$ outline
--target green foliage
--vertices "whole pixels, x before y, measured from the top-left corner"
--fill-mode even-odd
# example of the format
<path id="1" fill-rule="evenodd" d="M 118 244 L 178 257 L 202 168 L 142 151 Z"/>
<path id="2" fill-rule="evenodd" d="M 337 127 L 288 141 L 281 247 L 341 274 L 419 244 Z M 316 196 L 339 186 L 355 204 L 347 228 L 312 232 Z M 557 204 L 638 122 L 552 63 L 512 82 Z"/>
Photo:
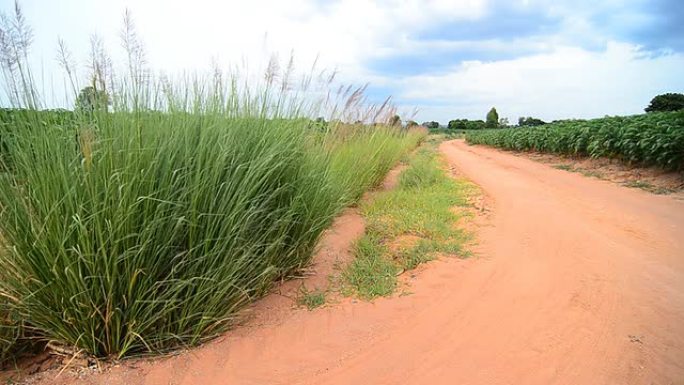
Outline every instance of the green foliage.
<path id="1" fill-rule="evenodd" d="M 524 151 L 528 150 L 571 155 L 617 158 L 629 163 L 648 166 L 653 165 L 672 170 L 684 170 L 684 111 L 676 112 L 657 112 L 626 117 L 610 117 L 591 120 L 559 121 L 535 128 L 522 128 L 471 133 L 465 137 L 470 144 L 484 144 L 511 150 Z"/>
<path id="2" fill-rule="evenodd" d="M 318 130 L 322 131 L 326 131 L 328 128 L 328 123 L 323 117 L 319 117 L 312 121 L 311 123 L 311 127 Z"/>
<path id="3" fill-rule="evenodd" d="M 297 302 L 299 306 L 305 306 L 308 310 L 312 310 L 316 308 L 324 305 L 326 300 L 326 292 L 318 289 L 312 290 L 307 289 L 303 284 L 300 288 L 297 298 Z"/>
<path id="4" fill-rule="evenodd" d="M 0 296 L 0 370 L 16 361 L 26 355 L 35 351 L 36 345 L 30 335 L 27 335 L 26 327 L 25 323 L 17 313 L 9 299 Z"/>
<path id="5" fill-rule="evenodd" d="M 493 107 L 492 107 L 486 116 L 486 127 L 489 128 L 494 128 L 498 127 L 499 121 L 499 116 L 495 108 Z"/>
<path id="6" fill-rule="evenodd" d="M 684 94 L 678 93 L 668 93 L 664 94 L 658 95 L 652 99 L 649 105 L 645 109 L 646 112 L 677 111 L 684 109 Z"/>
<path id="7" fill-rule="evenodd" d="M 479 120 L 457 119 L 449 121 L 448 126 L 449 130 L 473 130 L 484 129 L 486 126 L 486 122 Z"/>
<path id="8" fill-rule="evenodd" d="M 399 269 L 392 261 L 385 257 L 387 250 L 386 246 L 382 244 L 380 239 L 371 234 L 365 234 L 355 245 L 354 252 L 355 258 L 347 268 L 343 271 L 343 279 L 349 283 L 359 297 L 366 299 L 371 299 L 380 296 L 386 296 L 391 294 L 397 286 L 396 274 L 398 273 Z"/>
<path id="9" fill-rule="evenodd" d="M 14 351 L 18 347 L 19 333 L 20 329 L 4 299 L 0 297 L 0 370 L 2 367 L 4 362 L 9 359 Z"/>
<path id="10" fill-rule="evenodd" d="M 389 118 L 388 125 L 392 127 L 396 127 L 401 126 L 401 119 L 399 115 L 395 115 Z"/>
<path id="11" fill-rule="evenodd" d="M 413 128 L 418 126 L 418 123 L 416 121 L 410 120 L 409 120 L 406 125 L 407 128 Z"/>
<path id="12" fill-rule="evenodd" d="M 486 123 L 482 120 L 476 120 L 472 121 L 468 121 L 466 124 L 468 130 L 478 130 L 485 129 L 486 127 Z"/>
<path id="13" fill-rule="evenodd" d="M 463 180 L 454 180 L 445 174 L 434 148 L 421 148 L 411 160 L 409 167 L 400 174 L 398 188 L 378 194 L 368 203 L 362 207 L 367 223 L 366 235 L 357 243 L 355 250 L 356 259 L 344 271 L 343 277 L 359 296 L 367 299 L 391 294 L 397 286 L 396 274 L 403 269 L 411 269 L 424 262 L 434 259 L 437 253 L 465 256 L 463 245 L 468 239 L 468 235 L 454 226 L 463 214 L 453 209 L 454 206 L 467 206 L 467 196 L 473 191 L 471 185 Z M 409 243 L 402 243 L 403 238 L 409 239 Z"/>
<path id="14" fill-rule="evenodd" d="M 465 130 L 468 128 L 466 123 L 469 120 L 465 119 L 457 119 L 455 120 L 450 120 L 448 123 L 448 128 L 452 130 Z"/>
<path id="15" fill-rule="evenodd" d="M 399 184 L 402 188 L 423 187 L 429 186 L 438 182 L 443 176 L 436 159 L 433 157 L 425 154 L 428 150 L 422 148 L 411 163 L 411 166 L 402 172 L 399 177 Z"/>
<path id="16" fill-rule="evenodd" d="M 107 111 L 109 103 L 109 97 L 106 91 L 97 89 L 97 88 L 91 86 L 87 86 L 80 91 L 76 99 L 76 105 L 75 107 L 77 111 L 81 111 L 87 113 L 92 113 L 96 111 Z"/>
<path id="17" fill-rule="evenodd" d="M 435 121 L 430 121 L 428 122 L 424 122 L 422 125 L 427 128 L 431 130 L 438 129 L 439 127 L 439 123 Z"/>
<path id="18" fill-rule="evenodd" d="M 413 130 L 403 133 L 396 129 L 379 127 L 358 132 L 351 137 L 334 139 L 340 143 L 333 143 L 334 150 L 330 156 L 330 172 L 328 177 L 340 191 L 338 193 L 344 205 L 356 202 L 364 192 L 380 183 L 386 174 L 401 158 L 405 154 L 419 143 L 425 135 L 424 130 Z M 367 167 L 366 164 L 372 164 L 372 167 Z"/>
<path id="19" fill-rule="evenodd" d="M 154 78 L 143 66 L 141 47 L 127 15 L 123 39 L 130 71 L 108 89 L 115 90 L 109 111 L 109 96 L 92 87 L 75 94 L 78 107 L 76 112 L 39 111 L 40 100 L 26 62 L 28 48 L 1 53 L 10 59 L 0 61 L 10 89 L 5 91 L 8 101 L 20 108 L 0 111 L 0 208 L 0 352 L 14 351 L 23 326 L 34 340 L 64 345 L 94 356 L 114 358 L 165 351 L 215 337 L 231 325 L 237 311 L 268 292 L 273 282 L 306 265 L 322 232 L 345 206 L 354 202 L 427 134 L 422 130 L 403 130 L 398 127 L 352 125 L 334 121 L 326 128 L 308 118 L 323 111 L 322 102 L 302 96 L 284 83 L 276 88 L 271 79 L 288 77 L 273 72 L 265 84 L 243 87 L 239 78 L 223 79 L 220 71 L 210 78 L 174 82 Z M 349 91 L 344 113 L 365 116 L 359 91 Z M 109 84 L 103 74 L 107 60 L 94 58 L 96 84 Z M 0 17 L 0 26 L 9 23 L 26 32 L 18 6 L 16 20 Z"/>
<path id="20" fill-rule="evenodd" d="M 542 120 L 537 118 L 529 117 L 519 117 L 518 122 L 518 126 L 540 126 L 545 124 L 547 123 Z"/>
<path id="21" fill-rule="evenodd" d="M 26 129 L 14 133 L 6 148 L 14 166 L 0 185 L 0 225 L 7 251 L 0 260 L 0 292 L 18 300 L 11 305 L 42 338 L 73 346 L 99 357 L 117 356 L 169 350 L 180 344 L 196 344 L 225 330 L 237 310 L 267 292 L 273 281 L 307 264 L 320 234 L 345 205 L 354 202 L 365 189 L 377 183 L 400 157 L 420 140 L 422 134 L 379 129 L 357 132 L 342 141 L 332 133 L 317 134 L 309 129 L 307 120 L 250 118 L 221 113 L 118 113 L 97 116 L 97 129 L 82 128 L 75 134 L 73 128 L 38 125 L 39 113 L 25 123 Z"/>

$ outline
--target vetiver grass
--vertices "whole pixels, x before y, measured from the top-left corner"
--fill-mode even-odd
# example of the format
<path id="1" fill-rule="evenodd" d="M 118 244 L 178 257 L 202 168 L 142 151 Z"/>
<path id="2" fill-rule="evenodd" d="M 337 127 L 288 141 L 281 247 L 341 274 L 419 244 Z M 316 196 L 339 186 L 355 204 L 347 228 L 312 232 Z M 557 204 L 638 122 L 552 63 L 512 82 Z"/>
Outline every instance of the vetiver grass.
<path id="1" fill-rule="evenodd" d="M 195 344 L 226 329 L 237 310 L 266 292 L 274 280 L 307 264 L 319 236 L 339 211 L 380 178 L 395 161 L 419 139 L 419 135 L 405 135 L 382 130 L 353 139 L 329 151 L 307 145 L 305 126 L 292 122 L 250 118 L 226 118 L 219 114 L 134 117 L 123 113 L 100 118 L 95 128 L 42 127 L 15 132 L 6 147 L 12 162 L 11 171 L 0 186 L 0 227 L 6 242 L 5 254 L 0 259 L 1 291 L 14 300 L 12 304 L 36 334 L 102 357 L 162 351 L 180 344 Z"/>
<path id="2" fill-rule="evenodd" d="M 355 202 L 363 191 L 380 181 L 388 169 L 423 138 L 426 133 L 390 127 L 336 124 L 323 131 L 312 127 L 310 117 L 317 113 L 316 104 L 273 85 L 237 87 L 237 79 L 214 78 L 174 83 L 140 76 L 139 63 L 132 63 L 130 73 L 108 90 L 112 103 L 74 111 L 50 112 L 36 110 L 40 102 L 25 68 L 3 68 L 11 75 L 23 75 L 6 93 L 23 109 L 6 114 L 1 126 L 0 232 L 3 247 L 0 263 L 0 353 L 14 349 L 15 335 L 14 320 L 21 319 L 30 338 L 59 345 L 93 356 L 114 358 L 160 352 L 201 342 L 225 331 L 241 308 L 267 293 L 274 281 L 306 265 L 322 232 L 345 206 Z M 100 85 L 97 71 L 92 84 Z"/>
<path id="3" fill-rule="evenodd" d="M 469 235 L 458 226 L 459 218 L 470 215 L 464 208 L 468 205 L 468 198 L 473 192 L 473 186 L 467 181 L 454 179 L 447 175 L 440 158 L 432 144 L 424 144 L 410 160 L 409 165 L 399 176 L 399 186 L 393 190 L 379 193 L 361 206 L 367 222 L 366 234 L 355 244 L 355 258 L 343 272 L 344 281 L 358 297 L 369 299 L 392 294 L 398 286 L 397 275 L 402 271 L 415 268 L 421 263 L 431 260 L 441 254 L 465 257 L 468 253 L 464 246 L 469 239 Z"/>
<path id="4" fill-rule="evenodd" d="M 7 301 L 3 299 L 0 299 L 0 364 L 10 358 L 17 346 L 17 342 L 19 338 L 20 329 L 18 324 L 7 307 Z"/>

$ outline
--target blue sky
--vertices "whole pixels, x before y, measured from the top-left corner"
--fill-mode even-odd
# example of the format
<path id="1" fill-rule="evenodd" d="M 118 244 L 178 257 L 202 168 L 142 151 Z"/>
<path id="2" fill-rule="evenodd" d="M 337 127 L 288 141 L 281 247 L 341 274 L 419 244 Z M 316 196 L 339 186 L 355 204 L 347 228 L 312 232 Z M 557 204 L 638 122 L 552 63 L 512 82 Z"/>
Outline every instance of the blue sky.
<path id="1" fill-rule="evenodd" d="M 640 113 L 654 95 L 666 92 L 684 92 L 684 0 L 560 0 L 556 1 L 446 0 L 371 1 L 367 0 L 216 1 L 202 0 L 111 0 L 106 2 L 78 0 L 44 1 L 28 0 L 19 2 L 34 30 L 33 62 L 49 92 L 59 99 L 64 79 L 54 59 L 59 35 L 67 42 L 84 74 L 90 34 L 100 36 L 116 60 L 121 58 L 119 35 L 123 11 L 131 10 L 147 52 L 148 65 L 153 69 L 172 73 L 209 70 L 212 62 L 227 67 L 248 61 L 250 68 L 262 67 L 272 53 L 286 59 L 293 51 L 298 67 L 305 69 L 316 59 L 319 67 L 339 70 L 339 81 L 358 84 L 370 83 L 368 96 L 378 100 L 390 94 L 405 117 L 418 107 L 417 121 L 437 120 L 443 123 L 455 118 L 481 119 L 492 106 L 513 122 L 520 116 L 536 116 L 544 119 L 581 118 Z M 0 9 L 9 14 L 14 1 L 1 0 Z"/>

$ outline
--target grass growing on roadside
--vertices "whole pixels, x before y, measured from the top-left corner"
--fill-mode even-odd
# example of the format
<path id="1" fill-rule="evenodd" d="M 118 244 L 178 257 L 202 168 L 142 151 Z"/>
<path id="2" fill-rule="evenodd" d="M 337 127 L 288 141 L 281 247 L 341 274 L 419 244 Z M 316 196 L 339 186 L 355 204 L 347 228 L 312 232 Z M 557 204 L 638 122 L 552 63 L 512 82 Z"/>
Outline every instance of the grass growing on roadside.
<path id="1" fill-rule="evenodd" d="M 364 299 L 390 295 L 397 288 L 397 276 L 401 271 L 411 269 L 442 254 L 465 256 L 467 252 L 463 246 L 469 239 L 468 233 L 457 227 L 458 220 L 469 213 L 457 208 L 468 206 L 468 197 L 473 191 L 473 186 L 467 181 L 453 179 L 447 175 L 433 145 L 427 143 L 417 151 L 409 162 L 409 166 L 399 175 L 399 186 L 394 190 L 379 193 L 369 202 L 362 205 L 363 213 L 367 221 L 366 235 L 358 241 L 355 247 L 355 260 L 343 271 L 343 278 L 355 294 Z"/>
<path id="2" fill-rule="evenodd" d="M 668 194 L 673 192 L 677 190 L 675 190 L 663 187 L 658 187 L 647 181 L 639 180 L 635 180 L 629 181 L 623 183 L 624 186 L 632 188 L 636 188 L 656 194 Z"/>
<path id="3" fill-rule="evenodd" d="M 380 296 L 386 296 L 392 293 L 395 289 L 397 285 L 396 275 L 399 270 L 398 266 L 391 261 L 387 256 L 388 252 L 387 246 L 383 244 L 381 240 L 377 238 L 377 234 L 369 232 L 356 242 L 354 249 L 354 254 L 355 258 L 343 272 L 343 278 L 354 290 L 359 297 L 366 299 L 371 299 Z"/>
<path id="4" fill-rule="evenodd" d="M 382 130 L 360 135 L 329 150 L 307 144 L 307 128 L 293 120 L 272 121 L 261 118 L 229 118 L 221 113 L 194 115 L 137 115 L 120 113 L 101 118 L 91 143 L 92 154 L 74 142 L 72 128 L 28 129 L 14 134 L 7 148 L 14 169 L 0 186 L 0 201 L 4 208 L 0 221 L 8 252 L 0 260 L 1 291 L 18 300 L 12 305 L 41 337 L 73 346 L 100 357 L 114 357 L 168 350 L 180 344 L 194 345 L 225 330 L 237 310 L 266 293 L 274 280 L 308 264 L 319 236 L 336 214 L 385 173 L 421 136 Z M 355 180 L 347 177 L 358 170 L 368 176 Z"/>
<path id="5" fill-rule="evenodd" d="M 296 302 L 298 306 L 305 306 L 308 310 L 312 310 L 319 307 L 324 305 L 326 301 L 326 292 L 322 290 L 318 289 L 310 290 L 303 286 L 302 286 L 299 291 Z"/>
<path id="6" fill-rule="evenodd" d="M 552 166 L 554 168 L 565 171 L 574 171 L 574 169 L 571 165 L 565 164 L 556 164 Z"/>
<path id="7" fill-rule="evenodd" d="M 407 131 L 381 125 L 387 104 L 351 114 L 363 98 L 361 89 L 349 93 L 338 114 L 358 117 L 377 124 L 332 124 L 327 128 L 314 127 L 311 117 L 319 115 L 321 102 L 308 99 L 291 88 L 289 67 L 276 74 L 270 65 L 264 85 L 216 72 L 213 76 L 175 82 L 167 78 L 155 78 L 142 61 L 128 63 L 130 73 L 105 79 L 106 71 L 92 71 L 91 97 L 80 100 L 74 111 L 44 111 L 26 63 L 30 36 L 17 6 L 15 20 L 0 17 L 0 30 L 14 43 L 22 52 L 0 52 L 13 58 L 0 63 L 12 86 L 4 92 L 15 108 L 0 114 L 0 244 L 0 300 L 8 310 L 0 309 L 0 353 L 15 348 L 15 319 L 21 320 L 32 338 L 98 357 L 112 358 L 161 352 L 211 339 L 227 329 L 240 308 L 267 293 L 274 281 L 308 264 L 320 235 L 342 209 L 383 178 L 385 172 L 426 135 L 420 130 Z M 129 60 L 142 57 L 135 34 L 126 36 Z M 95 68 L 109 61 L 93 58 Z"/>

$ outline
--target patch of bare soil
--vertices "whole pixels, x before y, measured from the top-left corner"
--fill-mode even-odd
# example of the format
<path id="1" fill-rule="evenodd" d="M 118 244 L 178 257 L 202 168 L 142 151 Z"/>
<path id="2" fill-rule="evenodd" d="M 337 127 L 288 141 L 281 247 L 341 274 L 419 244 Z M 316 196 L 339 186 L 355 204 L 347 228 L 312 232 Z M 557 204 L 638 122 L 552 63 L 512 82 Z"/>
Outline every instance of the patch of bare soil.
<path id="1" fill-rule="evenodd" d="M 656 167 L 639 167 L 631 166 L 617 159 L 576 157 L 570 157 L 532 152 L 515 152 L 515 154 L 550 165 L 555 168 L 573 172 L 577 172 L 586 176 L 606 180 L 629 187 L 642 189 L 657 194 L 664 194 L 679 193 L 684 191 L 684 172 L 666 171 Z"/>

